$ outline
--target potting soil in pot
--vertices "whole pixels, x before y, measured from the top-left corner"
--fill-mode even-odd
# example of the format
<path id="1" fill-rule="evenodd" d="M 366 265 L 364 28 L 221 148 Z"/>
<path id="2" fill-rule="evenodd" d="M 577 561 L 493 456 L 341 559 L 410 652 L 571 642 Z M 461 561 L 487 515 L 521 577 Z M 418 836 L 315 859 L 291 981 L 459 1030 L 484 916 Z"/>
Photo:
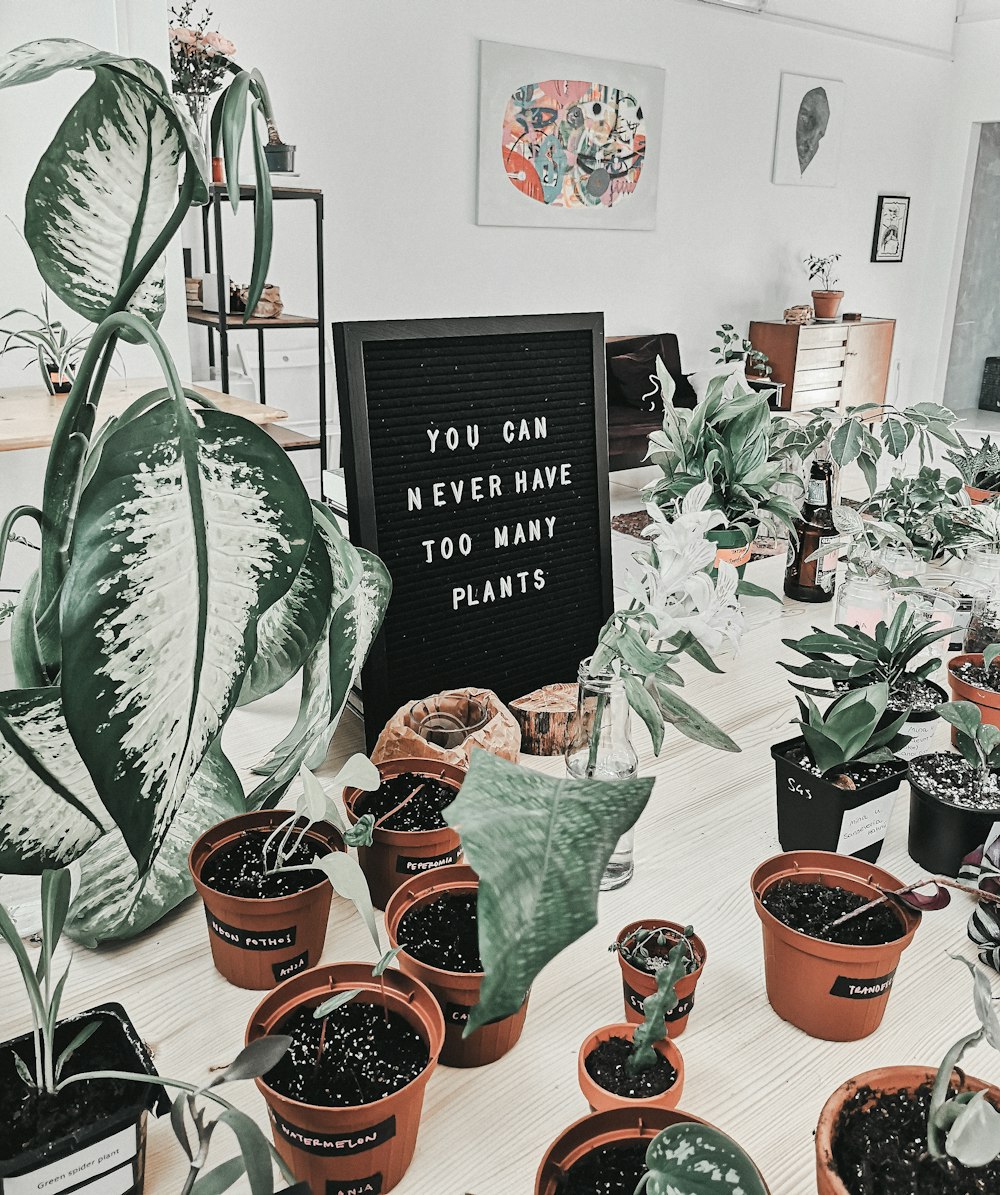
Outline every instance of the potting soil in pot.
<path id="1" fill-rule="evenodd" d="M 981 665 L 966 661 L 962 664 L 952 668 L 951 673 L 960 680 L 975 688 L 994 693 L 1000 693 L 1000 671 L 992 666 L 989 672 Z"/>
<path id="2" fill-rule="evenodd" d="M 762 904 L 776 918 L 793 929 L 817 939 L 848 945 L 876 945 L 899 939 L 905 931 L 901 918 L 888 903 L 883 903 L 832 929 L 829 925 L 841 916 L 868 903 L 869 898 L 841 887 L 812 882 L 783 880 L 768 888 L 762 899 Z"/>
<path id="3" fill-rule="evenodd" d="M 283 1096 L 309 1104 L 331 1107 L 355 1106 L 379 1100 L 407 1085 L 427 1067 L 430 1055 L 425 1041 L 403 1016 L 376 1003 L 353 1002 L 334 1010 L 326 1018 L 316 1019 L 310 1007 L 297 1008 L 274 1032 L 291 1035 L 293 1041 L 287 1053 L 263 1078 L 269 1086 Z"/>
<path id="4" fill-rule="evenodd" d="M 598 1147 L 577 1160 L 560 1178 L 557 1187 L 558 1195 L 633 1195 L 638 1182 L 647 1172 L 645 1157 L 648 1142 L 639 1140 Z"/>
<path id="5" fill-rule="evenodd" d="M 270 874 L 266 870 L 263 849 L 271 831 L 253 830 L 245 832 L 210 855 L 203 866 L 200 879 L 205 885 L 224 894 L 241 898 L 272 898 L 291 895 L 305 890 L 324 880 L 324 873 L 318 870 Z M 317 855 L 330 854 L 329 846 L 306 838 L 286 859 L 285 863 L 291 865 L 309 864 Z M 276 860 L 276 849 L 279 837 L 267 851 L 267 865 L 274 867 Z"/>
<path id="6" fill-rule="evenodd" d="M 905 1092 L 883 1094 L 866 1087 L 859 1088 L 845 1105 L 835 1132 L 833 1152 L 837 1173 L 851 1195 L 979 1195 L 1000 1190 L 1000 1162 L 995 1161 L 982 1168 L 964 1168 L 952 1159 L 934 1159 L 927 1152 L 927 1122 L 931 1087 L 925 1084 L 912 1094 Z"/>
<path id="7" fill-rule="evenodd" d="M 438 830 L 447 826 L 441 811 L 456 798 L 456 789 L 440 780 L 408 772 L 383 780 L 378 789 L 361 795 L 353 806 L 356 816 L 374 814 L 378 829 L 403 832 Z"/>
<path id="8" fill-rule="evenodd" d="M 1000 811 L 1000 775 L 990 772 L 981 787 L 974 781 L 975 774 L 963 757 L 954 752 L 939 752 L 920 757 L 910 763 L 910 775 L 913 782 L 934 796 L 955 806 L 983 812 Z"/>
<path id="9" fill-rule="evenodd" d="M 887 708 L 897 715 L 905 710 L 916 712 L 930 712 L 946 698 L 923 679 L 905 673 L 897 681 L 890 694 Z M 907 733 L 904 726 L 902 733 Z"/>
<path id="10" fill-rule="evenodd" d="M 396 931 L 398 940 L 410 956 L 428 965 L 452 972 L 478 973 L 483 971 L 478 942 L 477 898 L 475 893 L 446 893 L 431 901 L 408 909 L 401 919 Z"/>
<path id="11" fill-rule="evenodd" d="M 895 770 L 892 764 L 885 763 L 869 764 L 849 763 L 832 773 L 826 774 L 826 779 L 836 782 L 843 775 L 852 781 L 855 788 L 860 788 L 892 775 Z M 806 750 L 800 747 L 787 752 L 786 758 L 791 762 L 816 776 L 824 776 L 823 771 L 811 761 Z"/>
<path id="12" fill-rule="evenodd" d="M 662 946 L 658 943 L 655 933 L 643 941 L 644 953 L 640 953 L 635 947 L 637 939 L 642 939 L 643 935 L 652 927 L 645 927 L 636 931 L 625 940 L 620 951 L 625 961 L 639 970 L 655 975 L 667 964 L 669 950 L 678 943 L 679 937 L 668 930 L 663 931 L 666 941 Z M 693 957 L 685 959 L 685 974 L 689 974 L 697 969 L 701 962 L 692 944 Z"/>
<path id="13" fill-rule="evenodd" d="M 6 1049 L 0 1052 L 0 1160 L 9 1160 L 28 1150 L 37 1149 L 120 1110 L 143 1105 L 146 1089 L 134 1083 L 117 1080 L 89 1080 L 70 1085 L 55 1095 L 30 1093 L 16 1072 L 13 1051 Z M 115 1022 L 106 1021 L 70 1058 L 63 1071 L 63 1078 L 93 1070 L 136 1071 L 136 1053 L 115 1031 Z M 78 1019 L 58 1028 L 55 1036 L 56 1056 L 68 1046 L 82 1027 Z M 31 1074 L 35 1074 L 34 1051 L 30 1046 L 20 1054 Z"/>
<path id="14" fill-rule="evenodd" d="M 598 1044 L 585 1058 L 585 1067 L 588 1075 L 603 1089 L 621 1097 L 641 1099 L 661 1094 L 670 1088 L 676 1080 L 677 1072 L 668 1059 L 658 1053 L 656 1065 L 632 1075 L 627 1071 L 627 1062 L 636 1049 L 631 1041 L 623 1037 L 614 1037 Z"/>

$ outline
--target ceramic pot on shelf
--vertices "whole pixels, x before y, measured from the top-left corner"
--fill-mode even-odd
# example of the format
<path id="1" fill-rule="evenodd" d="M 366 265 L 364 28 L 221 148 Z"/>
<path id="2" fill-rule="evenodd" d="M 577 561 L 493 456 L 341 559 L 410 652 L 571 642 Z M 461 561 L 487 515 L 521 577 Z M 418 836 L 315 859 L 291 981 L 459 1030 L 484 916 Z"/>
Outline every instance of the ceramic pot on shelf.
<path id="1" fill-rule="evenodd" d="M 820 320 L 831 320 L 836 318 L 845 292 L 841 290 L 813 290 L 811 294 L 816 318 Z"/>

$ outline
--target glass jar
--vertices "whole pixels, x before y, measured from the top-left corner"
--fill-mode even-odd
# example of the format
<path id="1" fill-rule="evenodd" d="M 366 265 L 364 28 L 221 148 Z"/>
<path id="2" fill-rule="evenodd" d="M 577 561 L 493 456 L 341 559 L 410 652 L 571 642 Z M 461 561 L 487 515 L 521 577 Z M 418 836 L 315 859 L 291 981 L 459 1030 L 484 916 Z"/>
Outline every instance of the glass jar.
<path id="1" fill-rule="evenodd" d="M 887 582 L 879 577 L 849 576 L 837 592 L 835 624 L 856 627 L 872 637 L 879 621 L 887 621 L 892 592 Z"/>
<path id="2" fill-rule="evenodd" d="M 907 579 L 917 577 L 922 577 L 927 566 L 926 561 L 903 548 L 897 547 L 889 547 L 884 550 L 881 557 L 881 565 L 892 578 L 899 579 Z"/>
<path id="3" fill-rule="evenodd" d="M 457 749 L 472 735 L 482 729 L 490 719 L 489 705 L 482 694 L 445 693 L 413 704 L 406 719 L 408 726 L 428 742 L 444 749 Z"/>
<path id="4" fill-rule="evenodd" d="M 589 657 L 580 663 L 578 678 L 578 702 L 576 712 L 571 716 L 567 730 L 565 761 L 567 774 L 574 778 L 595 778 L 605 780 L 634 779 L 638 772 L 638 758 L 630 739 L 630 711 L 622 679 L 609 671 L 591 675 Z M 618 841 L 601 881 L 600 891 L 608 891 L 622 887 L 631 880 L 634 870 L 634 831 L 630 828 Z"/>
<path id="5" fill-rule="evenodd" d="M 953 653 L 961 652 L 969 623 L 975 598 L 990 594 L 990 586 L 982 581 L 976 580 L 944 570 L 931 570 L 921 578 L 921 587 L 925 589 L 934 589 L 953 597 L 958 603 L 955 615 L 955 628 L 948 642 L 948 650 Z"/>
<path id="6" fill-rule="evenodd" d="M 959 620 L 959 598 L 938 588 L 913 587 L 895 590 L 893 611 L 905 602 L 911 612 L 923 621 L 927 629 L 949 630 L 951 634 L 931 644 L 909 662 L 908 669 L 935 658 L 944 663 L 947 656 L 952 635 L 956 633 Z"/>
<path id="7" fill-rule="evenodd" d="M 964 654 L 980 654 L 989 646 L 995 643 L 1000 643 L 1000 589 L 995 588 L 974 600 L 968 627 L 963 646 Z"/>
<path id="8" fill-rule="evenodd" d="M 991 548 L 971 548 L 967 553 L 963 574 L 973 580 L 980 581 L 995 590 L 1000 590 L 1000 553 Z"/>

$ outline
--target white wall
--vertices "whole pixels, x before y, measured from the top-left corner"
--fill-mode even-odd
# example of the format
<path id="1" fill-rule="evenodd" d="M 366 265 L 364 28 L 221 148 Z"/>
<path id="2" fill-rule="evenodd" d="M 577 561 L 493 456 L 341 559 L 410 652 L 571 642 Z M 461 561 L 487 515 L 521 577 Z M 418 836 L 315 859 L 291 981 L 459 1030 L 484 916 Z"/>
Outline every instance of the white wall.
<path id="1" fill-rule="evenodd" d="M 800 263 L 805 254 L 841 251 L 845 309 L 897 317 L 904 400 L 930 397 L 939 331 L 928 323 L 922 287 L 930 259 L 941 250 L 932 237 L 933 171 L 927 167 L 952 69 L 948 61 L 711 6 L 673 0 L 618 4 L 612 20 L 600 0 L 579 0 L 571 9 L 524 0 L 392 0 L 377 6 L 325 0 L 297 0 L 294 21 L 274 22 L 267 0 L 217 0 L 215 21 L 237 44 L 240 62 L 261 67 L 269 81 L 283 137 L 298 144 L 302 185 L 322 186 L 327 194 L 327 307 L 331 320 L 604 309 L 609 334 L 672 329 L 680 334 L 684 364 L 693 368 L 704 359 L 718 321 L 780 316 L 785 306 L 808 299 L 809 285 Z M 654 233 L 538 230 L 476 226 L 477 44 L 483 38 L 661 65 L 667 72 L 666 118 L 658 229 Z M 844 79 L 848 109 L 839 185 L 833 189 L 778 187 L 769 182 L 780 76 L 783 70 Z M 954 18 L 948 0 L 854 0 L 837 6 L 838 20 L 856 17 L 869 32 L 938 44 Z M 902 265 L 868 264 L 877 194 L 911 194 L 912 222 Z M 308 239 L 278 233 L 271 274 L 292 310 L 308 310 Z M 772 0 L 768 12 L 805 10 L 804 0 Z M 829 13 L 829 4 L 810 0 L 810 11 Z"/>

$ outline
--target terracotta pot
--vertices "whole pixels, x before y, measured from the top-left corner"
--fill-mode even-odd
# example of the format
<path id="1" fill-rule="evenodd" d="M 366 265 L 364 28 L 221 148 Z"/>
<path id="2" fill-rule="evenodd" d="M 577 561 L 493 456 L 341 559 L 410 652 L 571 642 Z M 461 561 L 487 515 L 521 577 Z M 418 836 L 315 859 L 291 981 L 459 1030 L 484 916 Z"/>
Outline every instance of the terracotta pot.
<path id="1" fill-rule="evenodd" d="M 966 483 L 963 488 L 973 504 L 979 504 L 991 501 L 998 496 L 1000 496 L 1000 491 L 982 489 Z"/>
<path id="2" fill-rule="evenodd" d="M 939 797 L 916 782 L 911 773 L 910 782 L 911 793 L 907 850 L 912 859 L 931 873 L 957 877 L 963 858 L 987 841 L 996 822 L 1000 821 L 1000 810 L 979 810 L 961 807 Z"/>
<path id="3" fill-rule="evenodd" d="M 903 762 L 894 763 L 891 775 L 853 790 L 846 790 L 788 758 L 790 750 L 805 745 L 802 736 L 773 745 L 770 751 L 775 762 L 778 840 L 784 851 L 816 850 L 838 852 L 874 862 L 881 852 L 894 798 L 884 800 L 900 786 L 906 774 L 907 765 Z"/>
<path id="4" fill-rule="evenodd" d="M 736 529 L 724 528 L 706 532 L 705 537 L 717 545 L 715 568 L 724 561 L 734 565 L 740 577 L 744 575 L 746 565 L 749 561 L 752 551 L 752 545 L 744 532 Z"/>
<path id="5" fill-rule="evenodd" d="M 575 1162 L 593 1150 L 604 1146 L 640 1140 L 648 1144 L 663 1129 L 676 1124 L 689 1123 L 708 1125 L 707 1121 L 678 1109 L 670 1110 L 641 1104 L 633 1107 L 598 1112 L 584 1117 L 572 1124 L 557 1137 L 544 1155 L 536 1175 L 534 1195 L 558 1195 L 563 1188 L 562 1178 Z M 769 1190 L 760 1175 L 765 1191 Z"/>
<path id="6" fill-rule="evenodd" d="M 656 991 L 656 977 L 643 969 L 635 966 L 625 958 L 619 950 L 616 954 L 622 973 L 624 1003 L 626 1020 L 633 1025 L 644 1020 L 643 1001 Z M 683 977 L 676 984 L 678 1003 L 675 1009 L 665 1017 L 671 1038 L 676 1038 L 684 1032 L 694 1003 L 695 989 L 707 959 L 707 948 L 699 936 L 695 935 L 690 940 L 699 962 L 696 969 Z M 643 928 L 672 930 L 679 936 L 683 933 L 684 925 L 651 917 L 631 922 L 622 929 L 616 940 L 619 946 L 633 931 Z"/>
<path id="7" fill-rule="evenodd" d="M 948 662 L 948 682 L 952 692 L 952 700 L 962 700 L 971 702 L 979 706 L 982 722 L 1000 727 L 1000 693 L 975 687 L 958 677 L 953 670 L 963 664 L 970 663 L 981 666 L 983 662 L 983 652 L 974 654 L 961 654 L 954 657 Z"/>
<path id="8" fill-rule="evenodd" d="M 483 1026 L 466 1038 L 463 1033 L 472 1007 L 478 1003 L 483 973 L 463 973 L 444 970 L 419 961 L 403 949 L 396 959 L 401 970 L 419 980 L 431 990 L 442 1009 L 445 1027 L 445 1038 L 440 1058 L 442 1065 L 458 1067 L 475 1067 L 494 1062 L 510 1050 L 520 1037 L 524 1024 L 528 1000 L 527 995 L 518 1012 Z M 388 901 L 385 912 L 388 936 L 392 947 L 398 947 L 398 926 L 404 914 L 413 907 L 426 904 L 445 893 L 469 893 L 478 890 L 478 878 L 470 866 L 458 864 L 437 868 L 402 883 Z"/>
<path id="9" fill-rule="evenodd" d="M 462 846 L 457 832 L 446 826 L 438 830 L 409 832 L 374 829 L 372 847 L 358 849 L 359 862 L 368 881 L 374 906 L 385 909 L 394 891 L 407 878 L 425 873 L 435 868 L 457 863 L 462 857 Z M 444 782 L 454 787 L 457 794 L 467 774 L 462 768 L 425 759 L 396 759 L 377 764 L 382 780 L 408 772 Z M 354 807 L 364 794 L 359 788 L 348 788 L 343 793 L 347 816 L 353 825 L 359 821 Z"/>
<path id="10" fill-rule="evenodd" d="M 217 970 L 233 985 L 254 990 L 266 990 L 319 962 L 324 946 L 333 889 L 326 878 L 303 891 L 282 897 L 255 899 L 228 895 L 207 886 L 200 877 L 211 855 L 249 831 L 271 832 L 287 818 L 288 810 L 267 810 L 243 814 L 226 820 L 202 834 L 190 849 L 188 865 L 196 888 L 204 902 L 213 960 Z M 346 850 L 340 831 L 327 822 L 316 822 L 306 834 L 306 840 L 335 851 Z"/>
<path id="11" fill-rule="evenodd" d="M 883 869 L 859 859 L 822 851 L 799 851 L 778 855 L 759 866 L 750 878 L 755 907 L 762 924 L 767 995 L 773 1009 L 780 1016 L 813 1037 L 836 1041 L 854 1041 L 872 1034 L 881 1022 L 902 951 L 909 945 L 920 922 L 920 913 L 893 906 L 905 930 L 901 937 L 889 943 L 870 946 L 844 945 L 823 941 L 799 932 L 779 921 L 763 906 L 762 899 L 769 887 L 785 879 L 843 887 L 871 899 L 880 895 L 875 885 L 893 889 L 902 887 L 902 882 Z"/>
<path id="12" fill-rule="evenodd" d="M 835 319 L 844 296 L 844 290 L 814 290 L 811 292 L 816 319 Z"/>
<path id="13" fill-rule="evenodd" d="M 618 1096 L 600 1085 L 588 1073 L 585 1063 L 590 1053 L 603 1042 L 616 1037 L 632 1038 L 636 1028 L 634 1024 L 628 1022 L 603 1027 L 588 1036 L 584 1041 L 578 1054 L 578 1079 L 581 1090 L 592 1111 L 600 1111 L 633 1107 L 640 1104 L 650 1107 L 672 1109 L 680 1102 L 684 1081 L 684 1065 L 680 1051 L 671 1041 L 666 1040 L 655 1043 L 654 1048 L 676 1070 L 676 1078 L 673 1084 L 659 1095 L 641 1098 L 633 1098 Z"/>
<path id="14" fill-rule="evenodd" d="M 371 976 L 371 963 L 340 963 L 321 966 L 285 981 L 266 996 L 253 1013 L 246 1031 L 246 1044 L 277 1031 L 289 1015 L 302 1006 L 316 1007 L 337 992 L 362 989 L 356 1000 L 380 1003 L 384 998 L 389 1009 L 403 1016 L 426 1042 L 430 1056 L 427 1067 L 405 1087 L 374 1103 L 347 1107 L 328 1107 L 306 1104 L 280 1095 L 259 1078 L 254 1081 L 266 1100 L 275 1146 L 297 1180 L 308 1182 L 313 1192 L 322 1195 L 348 1195 L 352 1192 L 388 1192 L 399 1183 L 413 1158 L 426 1084 L 437 1063 L 445 1032 L 440 1008 L 430 991 L 415 979 L 391 968 L 384 973 L 384 988 Z"/>
<path id="15" fill-rule="evenodd" d="M 937 1069 L 911 1066 L 876 1068 L 849 1079 L 830 1096 L 821 1112 L 815 1136 L 818 1195 L 850 1195 L 836 1172 L 833 1156 L 833 1149 L 842 1109 L 858 1088 L 867 1086 L 878 1092 L 891 1093 L 902 1091 L 912 1092 L 927 1082 L 933 1082 Z M 958 1071 L 960 1090 L 987 1091 L 994 1102 L 1000 1102 L 1000 1089 Z"/>
<path id="16" fill-rule="evenodd" d="M 148 1111 L 159 1117 L 170 1108 L 170 1097 L 161 1086 L 128 1083 L 120 1105 L 64 1133 L 54 1132 L 44 1144 L 0 1161 L 0 1188 L 11 1193 L 44 1191 L 46 1195 L 100 1195 L 110 1190 L 127 1191 L 129 1195 L 142 1195 L 145 1168 Z M 121 1004 L 109 1003 L 58 1021 L 55 1030 L 55 1052 L 65 1050 L 84 1026 L 97 1021 L 102 1026 L 81 1048 L 73 1063 L 85 1070 L 117 1069 L 139 1074 L 158 1075 L 146 1047 Z M 22 1083 L 15 1070 L 15 1056 L 26 1061 L 33 1070 L 35 1047 L 31 1031 L 0 1044 L 0 1080 L 8 1088 Z"/>

